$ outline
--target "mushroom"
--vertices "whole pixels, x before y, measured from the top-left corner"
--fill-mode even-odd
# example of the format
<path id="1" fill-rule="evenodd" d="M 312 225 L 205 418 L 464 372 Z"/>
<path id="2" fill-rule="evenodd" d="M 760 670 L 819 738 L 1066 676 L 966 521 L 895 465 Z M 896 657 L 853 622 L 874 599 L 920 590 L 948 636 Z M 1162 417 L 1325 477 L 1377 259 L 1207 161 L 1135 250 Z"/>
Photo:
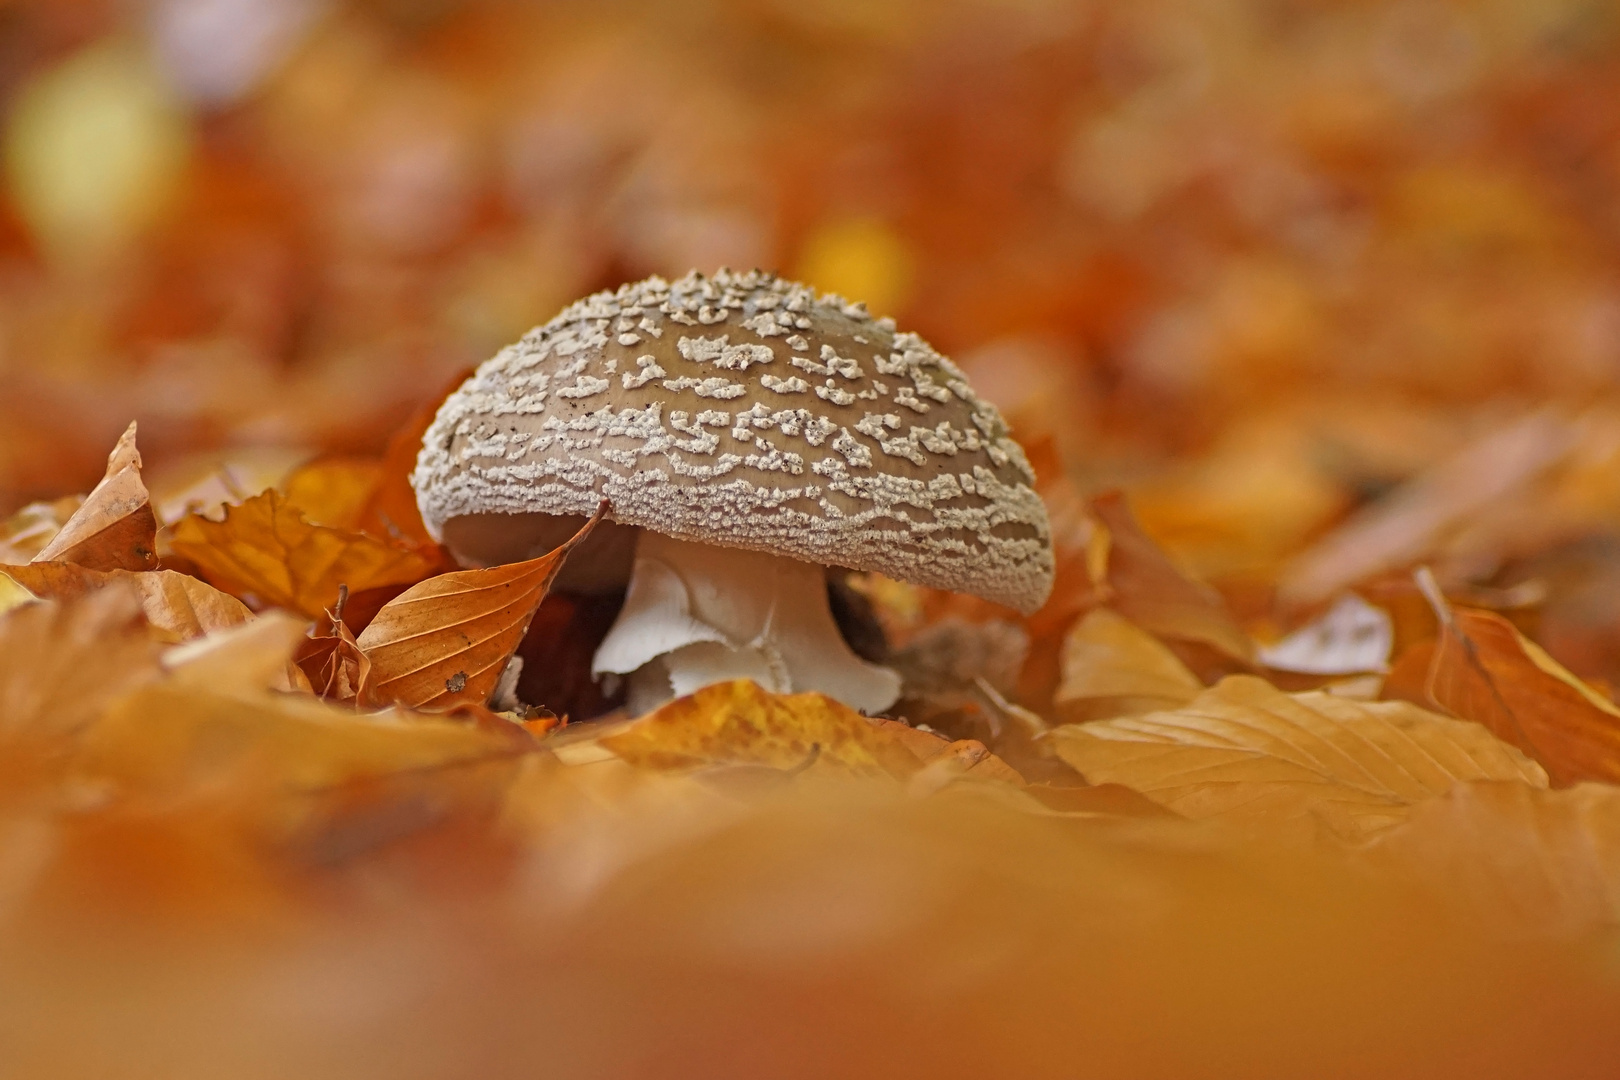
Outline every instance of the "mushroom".
<path id="1" fill-rule="evenodd" d="M 874 571 L 914 584 L 971 593 L 1028 612 L 1042 605 L 1052 586 L 1053 563 L 1047 518 L 1027 460 L 995 408 L 977 397 L 958 368 L 917 336 L 853 303 L 765 273 L 721 273 L 669 282 L 654 277 L 583 299 L 497 354 L 446 400 L 425 436 L 413 480 L 425 524 L 463 563 L 486 564 L 527 557 L 556 545 L 606 498 L 611 520 L 572 558 L 557 587 L 589 592 L 628 586 L 622 611 L 593 658 L 594 674 L 628 678 L 628 708 L 635 714 L 716 681 L 746 676 L 777 692 L 820 691 L 868 713 L 886 709 L 900 694 L 900 677 L 855 655 L 839 633 L 828 604 L 827 567 Z"/>

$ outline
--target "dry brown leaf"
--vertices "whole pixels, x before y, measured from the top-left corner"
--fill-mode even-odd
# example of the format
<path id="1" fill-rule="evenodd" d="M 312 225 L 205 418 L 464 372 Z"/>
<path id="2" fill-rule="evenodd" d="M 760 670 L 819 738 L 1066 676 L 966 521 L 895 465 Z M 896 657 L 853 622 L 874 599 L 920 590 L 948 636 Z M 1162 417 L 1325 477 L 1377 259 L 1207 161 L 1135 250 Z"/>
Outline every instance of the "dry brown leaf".
<path id="1" fill-rule="evenodd" d="M 156 568 L 156 519 L 141 474 L 141 458 L 135 444 L 136 426 L 132 421 L 109 456 L 105 477 L 33 560 L 72 562 L 95 570 L 148 570 Z"/>
<path id="2" fill-rule="evenodd" d="M 1441 607 L 1441 637 L 1431 646 L 1422 697 L 1447 713 L 1481 724 L 1501 739 L 1518 747 L 1544 765 L 1556 784 L 1567 785 L 1584 780 L 1620 781 L 1620 709 L 1580 681 L 1499 615 L 1478 609 Z M 1425 653 L 1414 651 L 1412 660 L 1403 657 L 1387 691 L 1390 696 L 1415 696 L 1409 683 Z"/>
<path id="3" fill-rule="evenodd" d="M 715 684 L 665 705 L 599 742 L 621 758 L 636 766 L 658 769 L 685 769 L 726 764 L 758 765 L 780 770 L 809 770 L 909 777 L 922 766 L 918 757 L 908 746 L 912 736 L 903 739 L 837 701 L 818 693 L 775 695 L 746 679 Z"/>
<path id="4" fill-rule="evenodd" d="M 306 639 L 307 623 L 288 612 L 272 610 L 244 622 L 167 649 L 161 659 L 176 685 L 190 685 L 212 693 L 258 693 L 267 689 L 313 691 L 292 659 L 297 648 Z"/>
<path id="5" fill-rule="evenodd" d="M 1368 852 L 1382 869 L 1402 878 L 1425 881 L 1441 896 L 1461 898 L 1490 929 L 1537 935 L 1573 936 L 1620 924 L 1620 787 L 1590 783 L 1553 791 L 1536 790 L 1517 783 L 1475 782 L 1456 785 L 1449 793 L 1415 809 L 1408 821 L 1378 837 Z"/>
<path id="6" fill-rule="evenodd" d="M 363 700 L 378 703 L 396 702 L 415 708 L 446 709 L 465 703 L 482 705 L 488 701 L 569 550 L 587 536 L 606 511 L 606 504 L 566 543 L 544 556 L 518 563 L 447 573 L 417 584 L 384 606 L 356 640 L 371 665 L 371 676 L 361 695 Z"/>
<path id="7" fill-rule="evenodd" d="M 211 583 L 257 608 L 281 607 L 318 619 L 337 599 L 340 585 L 347 585 L 351 594 L 387 586 L 403 586 L 419 581 L 435 567 L 424 555 L 354 532 L 312 524 L 277 492 L 271 489 L 226 510 L 224 520 L 214 521 L 193 514 L 174 526 L 172 545 L 175 552 L 191 560 Z"/>
<path id="8" fill-rule="evenodd" d="M 25 565 L 0 567 L 0 573 L 21 584 L 36 596 L 62 600 L 80 597 L 118 582 L 134 589 L 146 618 L 162 640 L 178 642 L 247 621 L 253 614 L 238 600 L 193 577 L 172 571 L 98 571 L 71 563 L 37 562 Z"/>
<path id="9" fill-rule="evenodd" d="M 1513 780 L 1543 788 L 1548 783 L 1542 768 L 1480 727 L 1429 712 L 1405 702 L 1358 702 L 1323 693 L 1285 694 L 1253 676 L 1232 676 L 1178 710 L 1056 728 L 1050 735 L 1060 756 L 1093 783 L 1121 783 L 1190 818 L 1223 817 L 1245 821 L 1316 816 L 1342 837 L 1364 836 L 1406 818 L 1409 808 L 1468 780 Z"/>
<path id="10" fill-rule="evenodd" d="M 1066 635 L 1061 660 L 1062 679 L 1053 701 L 1061 715 L 1069 721 L 1148 712 L 1177 707 L 1194 699 L 1205 687 L 1163 643 L 1122 616 L 1106 608 L 1096 608 L 1081 620 Z"/>
<path id="11" fill-rule="evenodd" d="M 1253 645 L 1215 590 L 1183 573 L 1154 541 L 1141 530 L 1120 492 L 1109 492 L 1092 500 L 1093 511 L 1107 530 L 1106 577 L 1109 605 L 1140 627 L 1164 637 L 1202 643 L 1231 658 L 1245 662 L 1252 656 Z"/>
<path id="12" fill-rule="evenodd" d="M 314 694 L 341 702 L 355 700 L 370 679 L 371 664 L 343 619 L 343 609 L 347 599 L 347 591 L 341 588 L 338 603 L 311 630 L 308 638 L 300 646 L 295 656 L 295 662 L 309 680 Z"/>
<path id="13" fill-rule="evenodd" d="M 140 605 L 131 588 L 116 586 L 64 601 L 47 600 L 22 606 L 0 616 L 0 742 L 9 748 L 0 757 L 15 753 L 18 745 L 45 747 L 90 725 L 108 704 L 142 682 L 159 676 L 158 648 L 140 622 Z"/>

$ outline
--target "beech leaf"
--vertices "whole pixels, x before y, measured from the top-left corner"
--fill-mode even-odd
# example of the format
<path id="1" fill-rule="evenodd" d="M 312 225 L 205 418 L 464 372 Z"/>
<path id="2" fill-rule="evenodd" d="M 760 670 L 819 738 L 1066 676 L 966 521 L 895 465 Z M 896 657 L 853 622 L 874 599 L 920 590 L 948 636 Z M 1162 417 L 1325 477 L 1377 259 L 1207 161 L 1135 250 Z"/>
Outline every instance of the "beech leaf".
<path id="1" fill-rule="evenodd" d="M 1620 709 L 1571 674 L 1499 615 L 1487 611 L 1441 606 L 1441 636 L 1432 647 L 1423 691 L 1428 700 L 1443 711 L 1478 723 L 1543 764 L 1556 784 L 1563 786 L 1586 780 L 1620 781 Z"/>
<path id="2" fill-rule="evenodd" d="M 419 581 L 433 570 L 433 564 L 421 554 L 356 532 L 313 524 L 277 491 L 268 490 L 238 505 L 227 507 L 221 522 L 192 514 L 174 526 L 172 545 L 176 553 L 190 559 L 209 582 L 256 607 L 278 606 L 317 619 L 336 601 L 340 585 L 347 585 L 351 593 L 387 586 L 401 586 Z"/>
<path id="3" fill-rule="evenodd" d="M 253 613 L 237 599 L 196 578 L 172 571 L 99 571 L 65 562 L 37 562 L 25 565 L 0 567 L 1 573 L 40 597 L 59 599 L 78 598 L 117 582 L 134 590 L 148 623 L 167 641 L 178 642 L 245 622 Z"/>
<path id="4" fill-rule="evenodd" d="M 362 699 L 374 703 L 396 702 L 415 708 L 449 709 L 461 704 L 487 703 L 551 583 L 571 549 L 588 535 L 606 511 L 606 504 L 566 543 L 539 558 L 486 568 L 449 572 L 418 583 L 382 607 L 356 641 L 371 666 L 370 679 L 362 691 Z"/>
<path id="5" fill-rule="evenodd" d="M 759 765 L 781 770 L 804 768 L 877 776 L 910 777 L 923 765 L 912 749 L 913 735 L 897 738 L 891 727 L 878 725 L 842 703 L 819 693 L 774 695 L 747 678 L 712 685 L 668 703 L 616 733 L 600 739 L 602 745 L 633 765 L 657 769 L 683 769 L 726 764 Z M 949 750 L 951 744 L 942 744 L 941 754 Z"/>
<path id="6" fill-rule="evenodd" d="M 68 561 L 95 570 L 148 570 L 156 568 L 156 519 L 141 473 L 141 458 L 135 444 L 136 426 L 132 421 L 110 454 L 105 476 L 33 561 Z"/>
<path id="7" fill-rule="evenodd" d="M 1234 659 L 1248 661 L 1254 646 L 1232 615 L 1221 596 L 1213 588 L 1186 575 L 1139 526 L 1120 492 L 1111 492 L 1093 499 L 1093 512 L 1108 531 L 1106 574 L 1110 606 L 1139 626 L 1161 636 L 1205 644 Z"/>
<path id="8" fill-rule="evenodd" d="M 1231 676 L 1181 709 L 1056 728 L 1050 735 L 1060 757 L 1093 783 L 1123 783 L 1188 818 L 1226 817 L 1236 820 L 1317 816 L 1335 832 L 1346 837 L 1364 836 L 1402 820 L 1410 807 L 1444 793 L 1459 781 L 1508 779 L 1543 788 L 1548 783 L 1542 768 L 1479 726 L 1447 718 L 1405 702 L 1359 702 L 1320 692 L 1287 695 L 1253 676 Z"/>
<path id="9" fill-rule="evenodd" d="M 1053 702 L 1066 717 L 1078 719 L 1154 711 L 1186 704 L 1203 691 L 1205 687 L 1167 646 L 1126 618 L 1106 608 L 1096 608 L 1079 621 L 1066 635 L 1061 656 L 1061 681 Z"/>

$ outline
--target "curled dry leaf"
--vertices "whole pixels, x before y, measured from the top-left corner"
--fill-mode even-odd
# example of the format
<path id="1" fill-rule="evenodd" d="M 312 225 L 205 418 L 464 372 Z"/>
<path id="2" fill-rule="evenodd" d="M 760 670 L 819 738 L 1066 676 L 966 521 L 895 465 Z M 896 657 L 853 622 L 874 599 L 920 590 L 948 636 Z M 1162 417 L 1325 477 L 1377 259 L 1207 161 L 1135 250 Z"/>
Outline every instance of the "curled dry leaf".
<path id="1" fill-rule="evenodd" d="M 1155 711 L 1185 705 L 1204 690 L 1204 686 L 1163 643 L 1122 616 L 1104 607 L 1092 610 L 1070 630 L 1065 639 L 1061 659 L 1061 681 L 1053 702 L 1064 719 L 1074 721 Z"/>
<path id="2" fill-rule="evenodd" d="M 308 627 L 305 622 L 286 612 L 270 611 L 246 622 L 169 649 L 163 654 L 162 663 L 176 685 L 192 686 L 220 694 L 243 693 L 256 694 L 267 689 L 292 689 L 287 684 L 288 668 L 296 669 L 291 660 Z"/>
<path id="3" fill-rule="evenodd" d="M 1501 739 L 1518 747 L 1544 765 L 1556 784 L 1569 785 L 1586 779 L 1620 783 L 1620 709 L 1583 683 L 1496 613 L 1466 608 L 1450 609 L 1439 597 L 1442 635 L 1430 648 L 1401 659 L 1386 694 L 1426 701 L 1453 715 L 1479 723 Z M 1412 683 L 1425 655 L 1429 658 L 1421 689 Z"/>
<path id="4" fill-rule="evenodd" d="M 631 764 L 656 769 L 683 769 L 726 764 L 760 765 L 779 770 L 807 769 L 815 771 L 908 777 L 922 767 L 918 756 L 908 747 L 912 737 L 898 738 L 889 726 L 880 726 L 834 699 L 815 693 L 775 695 L 746 679 L 715 684 L 669 703 L 600 741 L 603 746 Z"/>
<path id="5" fill-rule="evenodd" d="M 148 570 L 156 568 L 156 519 L 141 473 L 141 458 L 135 444 L 136 426 L 132 421 L 110 454 L 105 476 L 33 561 L 67 561 L 98 570 Z"/>
<path id="6" fill-rule="evenodd" d="M 565 544 L 541 557 L 513 564 L 447 573 L 417 584 L 384 606 L 356 640 L 372 667 L 364 698 L 375 703 L 395 702 L 414 708 L 446 709 L 465 703 L 486 704 L 568 552 L 591 532 L 606 510 L 606 504 Z"/>
<path id="7" fill-rule="evenodd" d="M 322 697 L 342 701 L 356 700 L 370 678 L 371 665 L 349 628 L 343 621 L 343 609 L 347 599 L 347 589 L 342 587 L 337 605 L 311 629 L 309 636 L 299 647 L 295 657 L 296 663 L 310 681 L 313 692 Z"/>
<path id="8" fill-rule="evenodd" d="M 387 586 L 403 586 L 419 581 L 433 570 L 435 564 L 422 554 L 355 532 L 312 524 L 277 491 L 269 490 L 226 510 L 222 521 L 213 521 L 193 514 L 174 526 L 172 546 L 176 553 L 191 560 L 209 582 L 256 607 L 281 607 L 318 619 L 337 599 L 340 585 L 346 585 L 351 594 Z"/>
<path id="9" fill-rule="evenodd" d="M 1620 789 L 1605 784 L 1583 783 L 1567 789 L 1546 792 L 1515 783 L 1467 782 L 1414 810 L 1409 820 L 1379 836 L 1368 853 L 1377 863 L 1402 879 L 1426 882 L 1437 895 L 1462 898 L 1477 917 L 1493 931 L 1554 936 L 1577 935 L 1620 924 Z"/>
<path id="10" fill-rule="evenodd" d="M 1234 660 L 1249 661 L 1254 645 L 1236 621 L 1218 592 L 1182 572 L 1156 543 L 1142 531 L 1120 492 L 1109 492 L 1093 500 L 1092 507 L 1097 518 L 1107 530 L 1106 569 L 1107 596 L 1110 606 L 1139 626 L 1163 637 L 1201 643 Z"/>
<path id="11" fill-rule="evenodd" d="M 240 601 L 193 577 L 172 571 L 98 571 L 71 563 L 37 562 L 28 565 L 0 567 L 0 573 L 26 588 L 36 596 L 63 600 L 80 597 L 115 583 L 130 587 L 139 599 L 143 614 L 161 639 L 175 643 L 245 622 L 253 615 Z"/>
<path id="12" fill-rule="evenodd" d="M 1358 702 L 1323 693 L 1285 694 L 1253 676 L 1232 676 L 1178 710 L 1056 728 L 1051 734 L 1059 755 L 1092 783 L 1121 783 L 1190 818 L 1222 817 L 1246 821 L 1316 816 L 1341 837 L 1362 837 L 1406 818 L 1409 808 L 1443 793 L 1462 780 L 1511 780 L 1543 788 L 1548 783 L 1542 768 L 1479 726 L 1447 718 L 1403 702 Z"/>

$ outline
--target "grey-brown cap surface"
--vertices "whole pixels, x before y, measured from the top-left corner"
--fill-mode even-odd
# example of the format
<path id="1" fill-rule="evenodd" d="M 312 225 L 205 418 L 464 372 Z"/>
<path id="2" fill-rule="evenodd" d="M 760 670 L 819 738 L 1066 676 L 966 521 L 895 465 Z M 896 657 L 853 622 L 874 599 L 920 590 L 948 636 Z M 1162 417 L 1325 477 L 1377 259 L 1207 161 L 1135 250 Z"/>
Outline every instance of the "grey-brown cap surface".
<path id="1" fill-rule="evenodd" d="M 841 300 L 762 272 L 722 273 L 709 277 L 693 274 L 672 283 L 654 277 L 579 301 L 487 362 L 444 403 L 426 436 L 413 479 L 424 520 L 436 537 L 453 518 L 505 514 L 589 515 L 605 497 L 615 520 L 690 541 L 747 549 L 883 574 L 912 583 L 974 594 L 1030 612 L 1044 601 L 1051 588 L 1053 565 L 1047 517 L 1026 458 L 995 408 L 977 397 L 959 369 L 918 337 Z"/>

